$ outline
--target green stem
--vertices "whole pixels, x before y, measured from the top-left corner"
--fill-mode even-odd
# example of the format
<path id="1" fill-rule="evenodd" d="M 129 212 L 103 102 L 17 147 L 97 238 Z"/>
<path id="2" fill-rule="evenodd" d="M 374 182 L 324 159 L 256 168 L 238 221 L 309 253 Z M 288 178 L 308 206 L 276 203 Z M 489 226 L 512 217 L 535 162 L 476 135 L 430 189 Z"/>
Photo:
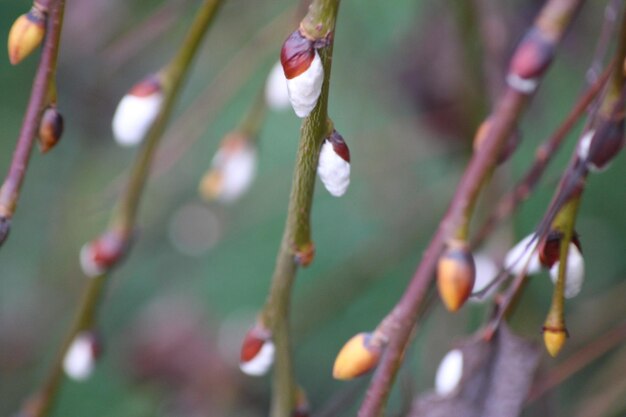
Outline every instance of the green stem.
<path id="1" fill-rule="evenodd" d="M 250 107 L 240 122 L 237 130 L 243 133 L 252 142 L 256 141 L 267 112 L 267 106 L 264 93 L 264 87 L 262 87 L 257 94 L 252 105 Z"/>

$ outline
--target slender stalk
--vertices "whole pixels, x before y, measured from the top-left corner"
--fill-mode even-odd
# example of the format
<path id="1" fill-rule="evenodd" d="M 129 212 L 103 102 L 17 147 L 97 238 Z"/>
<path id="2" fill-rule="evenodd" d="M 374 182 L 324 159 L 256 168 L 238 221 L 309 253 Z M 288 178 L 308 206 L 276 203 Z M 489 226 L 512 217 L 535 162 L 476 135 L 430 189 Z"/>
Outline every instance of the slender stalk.
<path id="1" fill-rule="evenodd" d="M 182 83 L 201 42 L 210 26 L 222 0 L 205 0 L 198 12 L 180 51 L 162 73 L 166 84 L 164 89 L 165 95 L 164 102 L 157 118 L 147 134 L 146 140 L 133 166 L 126 191 L 121 197 L 120 202 L 113 214 L 111 229 L 120 233 L 121 238 L 128 239 L 134 228 L 139 203 L 153 157 L 182 85 Z M 26 403 L 22 411 L 27 417 L 45 417 L 52 408 L 62 381 L 63 371 L 62 362 L 75 336 L 81 331 L 95 327 L 98 309 L 108 278 L 108 273 L 90 279 L 83 294 L 83 299 L 76 313 L 73 325 L 54 362 L 44 385 L 36 395 Z"/>
<path id="2" fill-rule="evenodd" d="M 60 37 L 63 21 L 65 0 L 47 0 L 41 2 L 41 5 L 48 14 L 46 33 L 40 60 L 34 80 L 29 101 L 8 172 L 0 191 L 0 247 L 7 238 L 11 219 L 15 211 L 30 159 L 31 151 L 37 134 L 42 113 L 51 100 L 56 100 L 55 78 Z"/>
<path id="3" fill-rule="evenodd" d="M 296 254 L 301 251 L 312 248 L 310 224 L 310 217 L 319 153 L 323 141 L 332 131 L 332 126 L 327 113 L 333 46 L 333 34 L 340 0 L 315 0 L 311 5 L 308 13 L 301 23 L 301 30 L 316 40 L 326 40 L 326 45 L 318 50 L 324 69 L 324 80 L 320 97 L 315 108 L 303 122 L 293 178 L 286 223 L 267 300 L 261 314 L 261 322 L 271 330 L 276 350 L 275 370 L 273 377 L 273 389 L 270 416 L 275 417 L 289 417 L 293 411 L 296 385 L 293 372 L 289 324 L 289 315 L 291 294 L 297 270 Z"/>
<path id="4" fill-rule="evenodd" d="M 492 116 L 493 124 L 482 145 L 471 159 L 452 200 L 448 210 L 426 250 L 419 266 L 403 295 L 390 314 L 390 321 L 396 325 L 390 326 L 389 343 L 373 378 L 364 401 L 359 411 L 359 417 L 378 417 L 382 414 L 392 384 L 401 363 L 402 354 L 406 348 L 421 305 L 427 292 L 433 281 L 433 275 L 438 258 L 446 243 L 460 227 L 469 209 L 474 203 L 485 180 L 491 173 L 497 161 L 500 151 L 517 123 L 533 92 L 522 92 L 509 85 L 498 102 Z M 582 4 L 582 0 L 549 0 L 544 7 L 535 22 L 535 29 L 547 34 L 552 46 L 556 46 L 564 34 L 575 13 Z"/>

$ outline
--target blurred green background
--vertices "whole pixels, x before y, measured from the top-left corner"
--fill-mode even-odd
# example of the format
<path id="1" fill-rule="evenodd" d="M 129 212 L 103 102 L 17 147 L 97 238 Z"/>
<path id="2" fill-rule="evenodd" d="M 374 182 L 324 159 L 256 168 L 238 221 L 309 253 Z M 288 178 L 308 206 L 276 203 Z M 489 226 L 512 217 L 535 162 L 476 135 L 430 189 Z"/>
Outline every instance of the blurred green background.
<path id="1" fill-rule="evenodd" d="M 291 111 L 269 113 L 261 132 L 259 173 L 250 192 L 234 205 L 205 204 L 197 195 L 197 185 L 224 134 L 233 129 L 261 87 L 283 41 L 303 13 L 297 2 L 278 0 L 227 0 L 195 63 L 175 113 L 187 122 L 172 120 L 141 207 L 138 238 L 127 260 L 112 276 L 99 319 L 105 352 L 92 378 L 82 383 L 66 381 L 53 416 L 131 417 L 150 416 L 261 416 L 267 413 L 270 379 L 244 377 L 237 368 L 240 339 L 264 301 L 284 223 L 300 121 Z M 313 232 L 318 254 L 314 263 L 299 273 L 292 307 L 297 375 L 317 415 L 353 415 L 362 397 L 365 381 L 337 382 L 330 377 L 334 357 L 349 336 L 375 327 L 401 294 L 462 173 L 477 120 L 474 115 L 487 97 L 480 79 L 471 79 L 472 60 L 481 61 L 482 44 L 474 29 L 463 30 L 464 9 L 455 2 L 397 0 L 391 3 L 371 1 L 342 1 L 335 39 L 329 113 L 352 150 L 352 183 L 345 197 L 334 199 L 317 183 L 313 212 Z M 136 150 L 122 149 L 113 142 L 109 124 L 118 100 L 132 84 L 167 61 L 176 50 L 199 2 L 190 0 L 154 1 L 68 1 L 59 62 L 59 107 L 65 118 L 65 134 L 59 146 L 45 156 L 34 151 L 9 241 L 0 249 L 0 415 L 11 415 L 43 379 L 69 326 L 86 281 L 77 262 L 80 246 L 102 232 Z M 626 288 L 626 157 L 621 155 L 608 172 L 589 179 L 578 226 L 584 249 L 588 278 L 581 294 L 567 305 L 570 340 L 559 360 L 544 358 L 541 373 L 550 369 L 624 319 Z M 513 159 L 497 172 L 490 202 L 525 171 L 536 147 L 563 119 L 582 88 L 602 22 L 604 2 L 587 3 L 521 125 L 524 141 Z M 436 364 L 455 341 L 476 330 L 487 316 L 489 305 L 472 304 L 453 317 L 436 304 L 420 329 L 398 381 L 390 407 L 394 413 L 403 411 L 416 392 L 431 389 Z M 599 401 L 604 413 L 579 415 L 623 415 L 626 387 L 615 369 L 626 369 L 626 349 L 622 345 L 528 408 L 527 415 L 577 416 Z M 0 58 L 0 172 L 8 167 L 38 61 L 34 55 L 15 68 Z M 531 232 L 541 217 L 577 138 L 572 134 L 531 200 L 487 243 L 486 253 L 498 260 L 513 242 Z M 546 274 L 533 279 L 513 320 L 518 332 L 537 340 L 553 287 Z M 541 2 L 510 1 L 498 6 L 501 49 L 505 59 Z M 5 37 L 14 19 L 30 7 L 27 1 L 0 2 L 0 27 Z"/>

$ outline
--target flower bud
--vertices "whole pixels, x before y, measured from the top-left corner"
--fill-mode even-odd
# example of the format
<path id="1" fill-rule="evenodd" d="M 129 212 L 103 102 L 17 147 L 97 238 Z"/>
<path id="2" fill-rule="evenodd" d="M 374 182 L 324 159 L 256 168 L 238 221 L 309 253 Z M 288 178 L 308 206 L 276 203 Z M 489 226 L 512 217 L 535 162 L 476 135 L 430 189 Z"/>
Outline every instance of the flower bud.
<path id="1" fill-rule="evenodd" d="M 64 371 L 68 377 L 77 381 L 83 381 L 89 378 L 93 371 L 95 364 L 101 353 L 101 346 L 100 339 L 94 331 L 84 331 L 77 334 L 73 340 L 63 359 L 63 367 Z"/>
<path id="2" fill-rule="evenodd" d="M 589 170 L 595 172 L 601 172 L 608 168 L 612 159 L 616 156 L 623 147 L 625 142 L 624 129 L 624 121 L 623 119 L 618 122 L 602 119 L 597 129 L 588 131 L 581 139 L 577 151 L 579 159 L 586 164 Z"/>
<path id="3" fill-rule="evenodd" d="M 552 357 L 556 357 L 563 347 L 568 336 L 566 328 L 543 326 L 543 334 L 544 344 L 548 352 Z"/>
<path id="4" fill-rule="evenodd" d="M 39 148 L 42 153 L 46 153 L 56 145 L 60 139 L 63 132 L 64 124 L 63 118 L 56 108 L 56 106 L 50 106 L 45 109 L 42 116 L 39 128 L 38 141 L 39 139 Z"/>
<path id="5" fill-rule="evenodd" d="M 163 100 L 163 90 L 161 82 L 158 76 L 151 75 L 135 85 L 131 89 L 120 101 L 115 112 L 112 123 L 112 128 L 116 142 L 122 146 L 133 146 L 139 144 L 143 139 L 155 120 L 161 108 Z"/>
<path id="6" fill-rule="evenodd" d="M 84 274 L 88 277 L 97 277 L 103 275 L 119 262 L 125 254 L 128 247 L 128 240 L 126 236 L 121 233 L 114 231 L 109 231 L 93 241 L 84 245 L 81 249 L 80 254 L 80 264 Z"/>
<path id="7" fill-rule="evenodd" d="M 42 42 L 45 35 L 47 15 L 36 7 L 32 7 L 29 12 L 19 17 L 14 23 L 10 30 L 8 38 L 8 49 L 9 59 L 12 65 L 16 65 L 33 52 Z"/>
<path id="8" fill-rule="evenodd" d="M 536 249 L 537 245 L 537 239 L 534 233 L 523 239 L 507 252 L 504 262 L 504 267 L 510 274 L 517 275 L 521 273 L 526 267 L 525 274 L 530 275 L 535 274 L 540 272 L 542 268 L 538 254 Z"/>
<path id="9" fill-rule="evenodd" d="M 287 81 L 282 67 L 281 62 L 277 62 L 271 70 L 267 78 L 265 86 L 265 99 L 269 108 L 276 111 L 280 111 L 285 109 L 290 105 Z"/>
<path id="10" fill-rule="evenodd" d="M 529 94 L 533 92 L 538 85 L 538 78 L 546 71 L 554 56 L 554 43 L 545 37 L 541 30 L 532 27 L 526 34 L 517 48 L 511 60 L 511 63 L 507 77 L 507 84 L 512 88 L 522 93 Z"/>
<path id="11" fill-rule="evenodd" d="M 245 336 L 241 349 L 240 358 L 240 369 L 249 376 L 260 376 L 264 375 L 268 372 L 274 361 L 275 346 L 271 339 L 271 331 L 258 323 L 250 329 Z"/>
<path id="12" fill-rule="evenodd" d="M 316 105 L 321 92 L 324 76 L 324 71 L 320 56 L 314 46 L 314 42 L 304 37 L 299 30 L 295 30 L 285 41 L 281 50 L 281 61 L 287 82 L 289 98 L 293 108 L 298 117 L 303 118 L 309 115 Z"/>
<path id="13" fill-rule="evenodd" d="M 448 352 L 441 361 L 437 370 L 435 378 L 435 390 L 438 395 L 445 397 L 454 392 L 458 386 L 463 374 L 463 352 L 457 348 Z"/>
<path id="14" fill-rule="evenodd" d="M 202 179 L 199 186 L 199 193 L 207 201 L 217 200 L 223 203 L 232 203 L 242 196 L 249 188 L 255 178 L 257 165 L 257 149 L 250 141 L 248 137 L 238 132 L 232 132 L 225 137 L 211 162 L 211 166 Z"/>
<path id="15" fill-rule="evenodd" d="M 521 138 L 521 134 L 518 128 L 515 128 L 503 148 L 500 152 L 497 162 L 499 164 L 505 163 L 514 152 L 516 150 Z M 489 117 L 483 121 L 477 130 L 473 142 L 473 148 L 475 153 L 479 149 L 486 138 L 489 134 L 492 124 L 493 123 L 491 117 Z"/>
<path id="16" fill-rule="evenodd" d="M 573 241 L 569 246 L 567 262 L 566 261 L 565 283 L 564 296 L 569 299 L 578 295 L 584 282 L 585 272 L 585 268 L 584 259 L 578 245 Z M 553 283 L 556 284 L 558 279 L 560 262 L 556 261 L 550 269 L 550 275 Z"/>
<path id="17" fill-rule="evenodd" d="M 315 246 L 313 242 L 308 242 L 298 249 L 296 250 L 295 255 L 295 262 L 299 265 L 303 267 L 307 267 L 314 260 L 315 254 Z"/>
<path id="18" fill-rule="evenodd" d="M 456 311 L 463 305 L 470 295 L 475 281 L 475 266 L 473 257 L 466 242 L 456 240 L 449 243 L 447 248 L 439 258 L 437 266 L 437 284 L 440 296 L 447 309 L 452 312 Z"/>
<path id="19" fill-rule="evenodd" d="M 359 333 L 351 338 L 341 349 L 335 360 L 333 368 L 333 378 L 341 380 L 347 380 L 355 378 L 368 372 L 374 368 L 378 364 L 382 351 L 382 346 L 380 342 L 374 340 L 374 336 L 370 333 Z"/>
<path id="20" fill-rule="evenodd" d="M 330 194 L 336 197 L 344 195 L 350 183 L 350 154 L 349 149 L 342 136 L 334 129 L 332 133 L 323 143 L 320 153 L 317 172 L 323 184 Z"/>

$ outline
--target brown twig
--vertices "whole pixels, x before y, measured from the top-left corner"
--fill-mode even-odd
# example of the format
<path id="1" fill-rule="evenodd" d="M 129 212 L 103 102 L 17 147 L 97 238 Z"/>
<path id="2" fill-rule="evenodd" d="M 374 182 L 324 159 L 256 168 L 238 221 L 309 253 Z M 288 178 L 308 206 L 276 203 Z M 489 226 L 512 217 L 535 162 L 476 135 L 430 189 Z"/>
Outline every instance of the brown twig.
<path id="1" fill-rule="evenodd" d="M 359 417 L 377 417 L 381 415 L 393 381 L 401 362 L 421 305 L 426 294 L 433 281 L 433 275 L 437 260 L 445 245 L 462 224 L 468 210 L 474 203 L 485 181 L 491 174 L 506 140 L 510 135 L 534 91 L 523 92 L 509 84 L 492 114 L 493 124 L 482 145 L 471 159 L 452 200 L 449 209 L 439 226 L 426 251 L 418 268 L 405 292 L 385 321 L 392 323 L 389 327 L 389 343 L 373 378 L 364 401 L 358 413 Z M 546 33 L 552 48 L 557 45 L 582 2 L 581 0 L 549 0 L 536 19 L 534 29 Z M 547 67 L 547 61 L 537 75 L 537 79 Z"/>
<path id="2" fill-rule="evenodd" d="M 27 170 L 31 153 L 38 130 L 42 113 L 50 102 L 56 100 L 56 97 L 51 97 L 51 91 L 56 91 L 55 85 L 56 65 L 59 47 L 59 41 L 62 28 L 64 11 L 64 0 L 46 0 L 40 4 L 49 12 L 45 39 L 40 60 L 34 80 L 28 105 L 8 172 L 0 191 L 0 247 L 8 236 L 11 218 L 14 214 Z"/>

